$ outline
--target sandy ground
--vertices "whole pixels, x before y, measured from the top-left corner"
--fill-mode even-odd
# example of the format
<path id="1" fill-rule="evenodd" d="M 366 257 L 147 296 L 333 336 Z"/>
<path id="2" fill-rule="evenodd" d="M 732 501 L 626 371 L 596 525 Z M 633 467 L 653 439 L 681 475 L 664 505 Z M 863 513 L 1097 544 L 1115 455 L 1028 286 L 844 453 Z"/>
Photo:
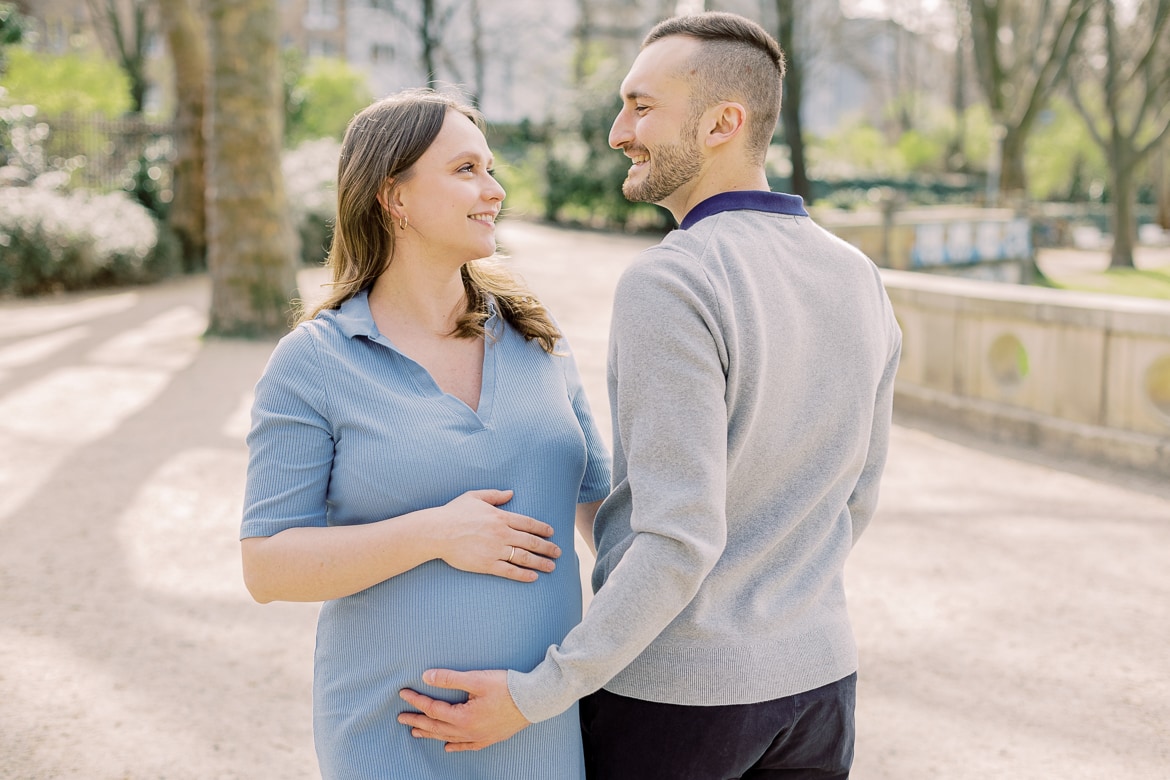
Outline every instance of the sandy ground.
<path id="1" fill-rule="evenodd" d="M 1037 264 L 1045 274 L 1053 278 L 1062 278 L 1075 277 L 1107 270 L 1109 266 L 1108 250 L 1090 250 L 1070 248 L 1043 248 L 1037 252 Z M 1137 246 L 1134 253 L 1134 267 L 1139 270 L 1170 270 L 1170 246 Z"/>
<path id="2" fill-rule="evenodd" d="M 236 541 L 246 457 L 243 441 L 250 391 L 273 345 L 201 339 L 208 297 L 207 279 L 195 278 L 147 288 L 0 306 L 0 780 L 63 778 L 106 780 L 296 779 L 317 777 L 311 743 L 310 688 L 315 605 L 254 605 L 242 587 Z M 1165 778 L 1170 772 L 1170 566 L 1170 488 L 1129 475 L 1064 463 L 902 419 L 895 429 L 879 515 L 849 563 L 848 588 L 862 655 L 856 778 L 864 780 L 1023 778 Z M 573 343 L 597 415 L 608 418 L 603 369 L 610 291 L 619 271 L 651 238 L 572 233 L 524 223 L 503 223 L 499 234 L 519 270 L 551 306 Z"/>

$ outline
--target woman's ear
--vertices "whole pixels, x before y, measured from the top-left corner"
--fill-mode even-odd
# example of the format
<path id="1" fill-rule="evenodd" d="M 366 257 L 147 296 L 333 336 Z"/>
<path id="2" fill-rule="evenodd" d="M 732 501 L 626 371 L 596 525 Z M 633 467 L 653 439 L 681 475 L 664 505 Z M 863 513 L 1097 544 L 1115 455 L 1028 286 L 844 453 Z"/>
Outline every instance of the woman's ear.
<path id="1" fill-rule="evenodd" d="M 387 177 L 382 183 L 378 190 L 377 199 L 383 210 L 388 212 L 397 219 L 396 208 L 400 205 L 397 201 L 397 193 L 394 185 L 396 181 L 391 177 Z"/>
<path id="2" fill-rule="evenodd" d="M 712 108 L 708 126 L 709 128 L 705 138 L 705 144 L 709 147 L 715 147 L 726 143 L 734 138 L 742 131 L 746 124 L 746 110 L 742 104 L 725 100 Z"/>

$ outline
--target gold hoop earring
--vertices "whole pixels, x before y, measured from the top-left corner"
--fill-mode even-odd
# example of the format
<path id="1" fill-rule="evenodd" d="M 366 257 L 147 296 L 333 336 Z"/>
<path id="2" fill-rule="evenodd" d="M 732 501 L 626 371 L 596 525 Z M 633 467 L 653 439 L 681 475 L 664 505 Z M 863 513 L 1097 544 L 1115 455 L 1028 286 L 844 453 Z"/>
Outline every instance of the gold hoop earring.
<path id="1" fill-rule="evenodd" d="M 408 218 L 404 215 L 399 222 L 401 230 L 405 231 L 408 226 Z"/>

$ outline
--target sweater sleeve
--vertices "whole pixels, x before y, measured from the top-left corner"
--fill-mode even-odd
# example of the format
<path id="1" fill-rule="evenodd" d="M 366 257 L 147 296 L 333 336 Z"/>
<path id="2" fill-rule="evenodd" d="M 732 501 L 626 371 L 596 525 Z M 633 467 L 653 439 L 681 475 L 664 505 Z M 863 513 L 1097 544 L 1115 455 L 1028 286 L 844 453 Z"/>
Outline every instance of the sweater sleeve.
<path id="1" fill-rule="evenodd" d="M 892 311 L 886 303 L 892 345 L 889 356 L 878 385 L 873 413 L 873 419 L 866 459 L 856 484 L 847 502 L 852 524 L 852 536 L 854 545 L 872 518 L 877 506 L 880 481 L 886 463 L 891 429 L 895 379 L 901 352 L 901 333 Z"/>
<path id="2" fill-rule="evenodd" d="M 576 700 L 600 688 L 640 654 L 686 608 L 721 555 L 726 541 L 726 353 L 719 334 L 717 301 L 708 281 L 694 260 L 653 251 L 625 272 L 615 293 L 609 369 L 616 377 L 614 399 L 615 447 L 620 447 L 627 469 L 624 480 L 614 487 L 631 504 L 631 542 L 590 604 L 583 621 L 529 673 L 508 672 L 511 695 L 526 718 L 536 723 L 563 712 Z"/>

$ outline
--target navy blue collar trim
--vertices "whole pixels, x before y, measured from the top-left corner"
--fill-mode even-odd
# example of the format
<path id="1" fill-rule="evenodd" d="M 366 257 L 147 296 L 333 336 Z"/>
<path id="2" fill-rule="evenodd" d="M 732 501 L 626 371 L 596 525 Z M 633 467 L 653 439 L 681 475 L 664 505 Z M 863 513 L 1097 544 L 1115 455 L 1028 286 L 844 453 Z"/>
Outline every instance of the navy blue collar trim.
<path id="1" fill-rule="evenodd" d="M 689 211 L 680 224 L 680 228 L 685 230 L 705 218 L 725 211 L 742 210 L 760 211 L 795 216 L 809 216 L 804 207 L 802 197 L 794 195 L 755 190 L 719 193 L 704 200 Z"/>

